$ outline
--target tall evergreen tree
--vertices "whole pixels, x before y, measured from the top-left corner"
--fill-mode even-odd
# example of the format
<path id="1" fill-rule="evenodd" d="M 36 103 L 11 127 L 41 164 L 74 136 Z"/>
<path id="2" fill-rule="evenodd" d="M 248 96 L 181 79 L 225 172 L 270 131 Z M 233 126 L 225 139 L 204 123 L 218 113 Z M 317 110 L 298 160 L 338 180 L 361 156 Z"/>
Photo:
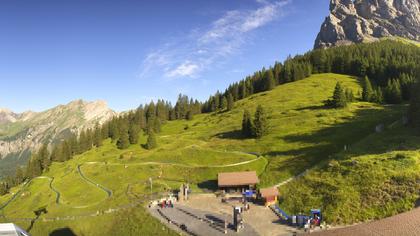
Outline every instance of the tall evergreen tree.
<path id="1" fill-rule="evenodd" d="M 139 125 L 135 123 L 131 123 L 129 127 L 128 133 L 129 135 L 129 140 L 130 144 L 137 144 L 139 140 L 139 135 L 141 128 L 140 130 L 140 125 Z"/>
<path id="2" fill-rule="evenodd" d="M 6 182 L 2 181 L 1 183 L 0 181 L 0 194 L 1 196 L 7 194 L 9 191 L 9 189 Z"/>
<path id="3" fill-rule="evenodd" d="M 381 104 L 384 102 L 384 98 L 383 93 L 381 87 L 377 87 L 374 91 L 371 101 L 376 103 Z"/>
<path id="4" fill-rule="evenodd" d="M 257 139 L 261 138 L 269 133 L 269 123 L 266 112 L 265 111 L 261 105 L 258 105 L 257 109 L 255 113 L 254 122 L 254 134 Z"/>
<path id="5" fill-rule="evenodd" d="M 244 112 L 242 122 L 242 134 L 246 137 L 252 137 L 253 135 L 253 125 L 250 112 L 248 110 L 244 110 Z"/>
<path id="6" fill-rule="evenodd" d="M 117 145 L 118 149 L 124 149 L 128 148 L 130 143 L 128 134 L 126 133 L 122 133 L 120 136 L 120 137 L 117 142 Z"/>
<path id="7" fill-rule="evenodd" d="M 126 123 L 125 122 L 121 122 L 120 127 L 120 131 L 119 138 L 117 142 L 117 145 L 118 149 L 125 149 L 129 147 L 130 143 L 128 132 L 128 127 Z"/>
<path id="8" fill-rule="evenodd" d="M 234 105 L 234 101 L 233 97 L 231 93 L 229 93 L 227 97 L 227 110 L 230 111 L 233 109 Z"/>
<path id="9" fill-rule="evenodd" d="M 61 143 L 56 145 L 55 145 L 52 150 L 51 155 L 51 157 L 52 161 L 61 162 L 63 160 L 62 155 L 61 148 L 62 144 Z"/>
<path id="10" fill-rule="evenodd" d="M 372 97 L 374 92 L 370 81 L 368 77 L 366 75 L 364 78 L 363 85 L 362 100 L 367 102 L 371 102 L 372 101 Z"/>
<path id="11" fill-rule="evenodd" d="M 103 137 L 102 134 L 102 130 L 99 125 L 100 124 L 97 124 L 94 131 L 93 144 L 94 146 L 98 147 L 102 146 Z"/>
<path id="12" fill-rule="evenodd" d="M 343 88 L 340 82 L 337 82 L 336 87 L 335 87 L 333 96 L 332 101 L 332 106 L 335 108 L 342 108 L 347 106 L 347 99 Z"/>
<path id="13" fill-rule="evenodd" d="M 223 110 L 227 109 L 227 104 L 228 106 L 227 101 L 228 103 L 226 96 L 223 96 L 221 103 L 221 109 Z"/>
<path id="14" fill-rule="evenodd" d="M 189 120 L 193 120 L 193 113 L 191 110 L 187 112 L 187 114 L 186 119 Z"/>
<path id="15" fill-rule="evenodd" d="M 41 169 L 44 170 L 48 170 L 49 167 L 51 163 L 50 154 L 48 150 L 48 146 L 47 144 L 43 144 L 39 150 L 37 154 L 37 156 L 41 165 Z"/>
<path id="16" fill-rule="evenodd" d="M 16 169 L 15 178 L 15 179 L 17 183 L 18 184 L 22 183 L 25 179 L 25 174 L 23 169 L 21 168 L 23 167 L 19 167 Z"/>
<path id="17" fill-rule="evenodd" d="M 385 101 L 390 104 L 400 104 L 402 101 L 402 97 L 401 86 L 398 80 L 391 80 L 387 82 L 389 83 L 388 84 L 385 90 Z"/>
<path id="18" fill-rule="evenodd" d="M 160 133 L 161 129 L 161 121 L 159 119 L 155 119 L 154 122 L 154 127 L 153 131 L 156 133 Z"/>
<path id="19" fill-rule="evenodd" d="M 345 88 L 345 93 L 346 101 L 349 102 L 353 102 L 354 100 L 354 95 L 352 90 L 347 88 L 346 90 Z"/>
<path id="20" fill-rule="evenodd" d="M 157 143 L 156 136 L 154 132 L 150 132 L 148 136 L 148 137 L 146 145 L 146 149 L 150 150 L 155 148 L 157 147 Z"/>
<path id="21" fill-rule="evenodd" d="M 264 83 L 263 87 L 264 91 L 269 91 L 275 88 L 276 84 L 272 70 L 268 70 L 266 73 L 265 78 L 264 76 L 264 80 L 263 84 Z"/>

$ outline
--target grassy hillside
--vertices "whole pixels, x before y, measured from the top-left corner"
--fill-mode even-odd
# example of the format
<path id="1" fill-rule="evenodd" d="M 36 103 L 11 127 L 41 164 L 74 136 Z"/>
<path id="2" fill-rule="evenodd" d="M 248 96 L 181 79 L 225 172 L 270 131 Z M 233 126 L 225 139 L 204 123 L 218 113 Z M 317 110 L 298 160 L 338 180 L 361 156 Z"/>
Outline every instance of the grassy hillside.
<path id="1" fill-rule="evenodd" d="M 179 188 L 180 184 L 186 181 L 192 184 L 194 193 L 215 188 L 216 173 L 226 171 L 255 170 L 260 176 L 262 186 L 272 186 L 301 173 L 308 169 L 313 169 L 310 173 L 316 175 L 317 169 L 328 163 L 333 159 L 338 160 L 337 153 L 341 152 L 344 146 L 360 147 L 361 153 L 371 147 L 358 146 L 361 140 L 371 136 L 377 124 L 382 123 L 389 125 L 400 118 L 405 106 L 381 106 L 368 103 L 355 103 L 344 109 L 326 109 L 323 105 L 323 101 L 330 97 L 337 81 L 342 82 L 344 86 L 352 89 L 356 95 L 361 90 L 358 79 L 349 76 L 330 74 L 319 74 L 304 80 L 279 86 L 272 91 L 258 94 L 237 102 L 232 111 L 197 115 L 190 121 L 172 121 L 165 124 L 157 138 L 159 146 L 156 150 L 149 151 L 138 145 L 132 145 L 129 149 L 119 150 L 109 140 L 100 148 L 94 149 L 64 163 L 54 163 L 44 175 L 51 178 L 37 178 L 26 184 L 12 189 L 14 193 L 20 191 L 10 203 L 5 204 L 12 198 L 12 194 L 0 197 L 1 213 L 6 218 L 2 221 L 13 221 L 30 231 L 34 235 L 44 235 L 60 228 L 71 229 L 74 233 L 82 235 L 97 235 L 150 234 L 169 235 L 174 234 L 149 216 L 143 208 L 149 198 L 149 177 L 153 178 L 154 185 L 152 193 L 161 193 L 168 189 Z M 242 138 L 240 130 L 243 111 L 246 107 L 253 112 L 259 103 L 268 110 L 272 133 L 260 140 Z M 292 201 L 293 187 L 299 186 L 296 191 L 301 191 L 307 185 L 294 183 L 286 186 L 287 190 L 282 189 L 286 197 Z M 31 226 L 30 220 L 21 218 L 35 218 L 33 211 L 46 206 L 48 213 L 44 214 Z M 304 202 L 302 208 L 313 206 L 313 202 Z M 146 143 L 146 137 L 141 136 L 141 144 Z M 374 216 L 383 216 L 372 210 Z M 328 173 L 333 175 L 332 171 L 328 169 Z M 343 161 L 349 159 L 343 156 Z M 294 210 L 291 204 L 289 210 Z M 337 188 L 344 186 L 337 184 Z"/>
<path id="2" fill-rule="evenodd" d="M 281 206 L 291 212 L 307 212 L 312 207 L 319 207 L 323 209 L 328 222 L 344 224 L 381 218 L 397 214 L 412 209 L 416 203 L 418 204 L 420 184 L 420 138 L 413 135 L 412 131 L 397 122 L 388 127 L 387 131 L 371 135 L 350 148 L 334 156 L 327 166 L 311 170 L 303 177 L 282 188 L 283 198 Z"/>

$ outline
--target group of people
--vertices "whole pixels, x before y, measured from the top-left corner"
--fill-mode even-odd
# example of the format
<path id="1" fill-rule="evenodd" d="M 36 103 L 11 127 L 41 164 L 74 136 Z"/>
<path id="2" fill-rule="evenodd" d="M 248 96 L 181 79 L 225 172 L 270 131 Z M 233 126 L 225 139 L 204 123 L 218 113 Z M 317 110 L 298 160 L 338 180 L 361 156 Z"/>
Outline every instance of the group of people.
<path id="1" fill-rule="evenodd" d="M 309 231 L 311 229 L 315 228 L 315 227 L 320 225 L 321 221 L 321 219 L 318 215 L 314 215 L 314 217 L 313 218 L 309 218 L 307 221 L 307 222 L 304 226 L 305 232 Z"/>
<path id="2" fill-rule="evenodd" d="M 170 200 L 162 200 L 160 203 L 160 207 L 163 208 L 173 208 L 174 206 L 173 202 Z"/>

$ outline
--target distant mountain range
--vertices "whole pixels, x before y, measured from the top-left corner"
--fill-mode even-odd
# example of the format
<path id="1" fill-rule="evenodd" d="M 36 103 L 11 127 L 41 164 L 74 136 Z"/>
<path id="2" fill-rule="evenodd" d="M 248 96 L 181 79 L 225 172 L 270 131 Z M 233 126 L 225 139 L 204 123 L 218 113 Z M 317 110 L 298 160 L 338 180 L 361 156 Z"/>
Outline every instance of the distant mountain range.
<path id="1" fill-rule="evenodd" d="M 330 15 L 326 18 L 316 39 L 314 48 L 322 48 L 334 46 L 345 45 L 353 43 L 370 42 L 385 37 L 395 36 L 413 40 L 420 41 L 420 0 L 331 0 L 330 7 Z"/>
<path id="2" fill-rule="evenodd" d="M 19 114 L 7 109 L 0 109 L 0 176 L 9 173 L 13 173 L 16 166 L 25 164 L 32 150 L 38 149 L 43 143 L 54 144 L 67 136 L 71 133 L 77 133 L 83 129 L 91 128 L 98 124 L 102 124 L 117 114 L 107 106 L 106 102 L 102 101 L 87 102 L 82 100 L 77 100 L 64 105 L 60 105 L 51 109 L 41 112 L 34 112 L 30 111 Z"/>

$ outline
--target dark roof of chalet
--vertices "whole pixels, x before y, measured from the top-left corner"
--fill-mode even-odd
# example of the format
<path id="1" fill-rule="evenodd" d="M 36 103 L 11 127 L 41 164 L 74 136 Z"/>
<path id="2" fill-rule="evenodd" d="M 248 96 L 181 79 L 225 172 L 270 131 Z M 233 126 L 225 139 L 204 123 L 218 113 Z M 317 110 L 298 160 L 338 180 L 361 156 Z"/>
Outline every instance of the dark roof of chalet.
<path id="1" fill-rule="evenodd" d="M 237 186 L 254 185 L 260 182 L 255 171 L 247 171 L 245 172 L 233 172 L 219 173 L 218 176 L 218 186 L 221 187 L 232 187 Z"/>
<path id="2" fill-rule="evenodd" d="M 279 194 L 279 192 L 277 188 L 275 187 L 272 187 L 268 188 L 264 188 L 259 190 L 261 195 L 261 197 L 265 198 L 269 197 L 278 196 Z"/>

